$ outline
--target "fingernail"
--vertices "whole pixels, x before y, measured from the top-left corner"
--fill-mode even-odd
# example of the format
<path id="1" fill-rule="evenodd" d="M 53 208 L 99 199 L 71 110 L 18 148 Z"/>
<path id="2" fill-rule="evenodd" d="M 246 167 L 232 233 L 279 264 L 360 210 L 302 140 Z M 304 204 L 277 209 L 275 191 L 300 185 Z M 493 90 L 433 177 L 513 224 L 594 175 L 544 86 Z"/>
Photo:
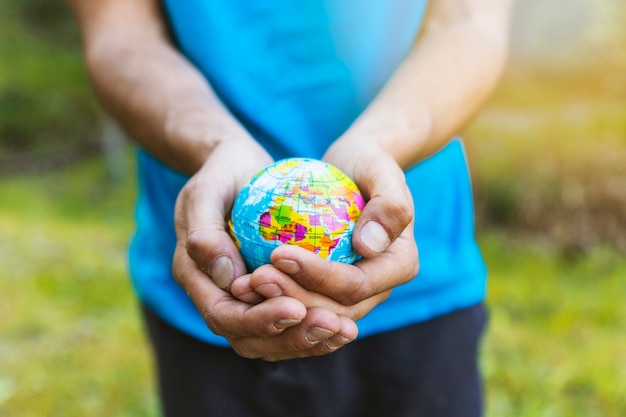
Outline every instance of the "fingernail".
<path id="1" fill-rule="evenodd" d="M 219 287 L 223 289 L 227 288 L 231 284 L 233 280 L 234 270 L 233 264 L 227 256 L 220 256 L 213 262 L 210 268 L 209 274 L 215 284 Z"/>
<path id="2" fill-rule="evenodd" d="M 313 327 L 306 333 L 306 338 L 309 343 L 314 344 L 327 339 L 333 336 L 334 332 L 330 331 L 330 330 L 318 327 Z"/>
<path id="3" fill-rule="evenodd" d="M 335 350 L 345 345 L 350 342 L 350 340 L 338 334 L 336 334 L 336 335 L 330 338 L 325 341 L 326 344 L 330 349 Z"/>
<path id="4" fill-rule="evenodd" d="M 278 329 L 285 329 L 293 326 L 298 324 L 302 321 L 301 320 L 293 319 L 284 319 L 278 321 L 274 323 L 274 327 Z"/>
<path id="5" fill-rule="evenodd" d="M 263 301 L 264 299 L 263 297 L 255 292 L 249 292 L 236 297 L 240 300 L 246 303 L 251 304 L 257 304 Z"/>
<path id="6" fill-rule="evenodd" d="M 378 253 L 383 252 L 388 246 L 390 242 L 389 237 L 385 229 L 377 222 L 373 221 L 369 221 L 361 230 L 360 238 L 363 243 L 371 250 Z"/>
<path id="7" fill-rule="evenodd" d="M 264 284 L 255 288 L 255 291 L 267 298 L 269 298 L 278 297 L 283 295 L 281 288 L 278 285 L 274 284 Z"/>
<path id="8" fill-rule="evenodd" d="M 293 275 L 297 274 L 300 270 L 300 267 L 298 263 L 292 260 L 282 259 L 276 261 L 276 267 L 286 274 Z"/>

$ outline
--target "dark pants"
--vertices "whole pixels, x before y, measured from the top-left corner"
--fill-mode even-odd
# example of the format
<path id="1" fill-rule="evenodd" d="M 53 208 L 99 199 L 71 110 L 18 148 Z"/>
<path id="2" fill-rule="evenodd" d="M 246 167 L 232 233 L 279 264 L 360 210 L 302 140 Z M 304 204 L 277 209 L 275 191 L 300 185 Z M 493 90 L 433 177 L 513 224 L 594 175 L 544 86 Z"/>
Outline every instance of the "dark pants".
<path id="1" fill-rule="evenodd" d="M 329 355 L 274 363 L 241 358 L 229 349 L 207 345 L 176 330 L 144 308 L 144 314 L 156 357 L 162 406 L 166 417 L 235 417 L 257 416 L 280 417 L 318 416 L 357 417 L 376 416 L 477 417 L 482 415 L 482 391 L 477 361 L 480 338 L 486 322 L 484 306 L 478 305 L 439 318 L 387 333 L 358 340 Z"/>

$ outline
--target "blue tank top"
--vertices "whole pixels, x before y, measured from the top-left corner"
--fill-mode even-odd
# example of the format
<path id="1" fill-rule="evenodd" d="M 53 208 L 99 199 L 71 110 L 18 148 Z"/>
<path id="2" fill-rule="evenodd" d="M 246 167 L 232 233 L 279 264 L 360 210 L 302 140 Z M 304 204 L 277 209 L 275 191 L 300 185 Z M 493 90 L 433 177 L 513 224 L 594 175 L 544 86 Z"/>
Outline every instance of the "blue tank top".
<path id="1" fill-rule="evenodd" d="M 165 0 L 164 5 L 177 46 L 207 79 L 226 106 L 275 159 L 295 156 L 321 158 L 328 146 L 345 131 L 372 100 L 410 50 L 420 28 L 427 1 L 345 0 L 258 1 Z M 422 321 L 479 303 L 485 296 L 486 269 L 474 238 L 474 213 L 469 175 L 461 140 L 455 139 L 439 152 L 406 172 L 407 183 L 412 191 L 415 204 L 415 235 L 420 255 L 420 273 L 412 281 L 393 290 L 391 297 L 359 322 L 359 338 Z M 131 275 L 137 295 L 156 314 L 182 331 L 207 342 L 227 346 L 227 341 L 209 330 L 184 291 L 177 286 L 171 274 L 171 265 L 175 244 L 173 209 L 176 197 L 187 178 L 165 166 L 144 151 L 138 153 L 139 191 L 136 211 L 137 227 L 129 252 Z"/>

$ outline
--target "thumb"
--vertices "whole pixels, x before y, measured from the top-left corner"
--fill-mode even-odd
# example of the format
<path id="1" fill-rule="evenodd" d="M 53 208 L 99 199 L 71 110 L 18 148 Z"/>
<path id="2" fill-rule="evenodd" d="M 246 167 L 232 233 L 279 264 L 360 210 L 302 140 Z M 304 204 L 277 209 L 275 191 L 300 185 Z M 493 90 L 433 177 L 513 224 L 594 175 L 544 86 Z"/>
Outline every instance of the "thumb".
<path id="1" fill-rule="evenodd" d="M 246 269 L 240 254 L 234 242 L 226 229 L 226 206 L 222 198 L 217 198 L 208 185 L 201 178 L 193 177 L 181 191 L 178 197 L 175 209 L 175 224 L 179 250 L 185 251 L 187 256 L 191 258 L 201 270 L 211 278 L 218 287 L 228 290 L 234 278 L 245 273 Z"/>
<path id="2" fill-rule="evenodd" d="M 368 200 L 357 223 L 353 236 L 353 244 L 358 253 L 367 258 L 375 256 L 385 251 L 390 244 L 398 237 L 413 220 L 414 208 L 411 194 L 406 184 L 404 173 L 391 157 L 387 158 L 380 158 L 374 163 L 363 165 L 367 167 L 360 172 L 354 172 L 355 180 Z"/>

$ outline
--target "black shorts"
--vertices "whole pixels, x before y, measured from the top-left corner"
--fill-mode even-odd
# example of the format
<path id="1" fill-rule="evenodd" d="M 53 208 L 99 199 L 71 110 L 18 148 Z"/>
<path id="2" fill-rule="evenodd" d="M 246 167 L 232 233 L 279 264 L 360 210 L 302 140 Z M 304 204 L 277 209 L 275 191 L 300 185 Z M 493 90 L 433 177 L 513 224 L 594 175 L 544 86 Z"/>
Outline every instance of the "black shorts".
<path id="1" fill-rule="evenodd" d="M 483 414 L 482 388 L 477 362 L 480 337 L 485 327 L 486 313 L 482 304 L 441 317 L 387 333 L 360 339 L 329 355 L 271 363 L 260 360 L 244 359 L 229 349 L 208 345 L 178 331 L 144 308 L 144 315 L 154 350 L 158 372 L 160 394 L 164 415 L 168 417 L 229 417 L 266 416 L 357 417 L 378 416 L 477 417 Z"/>

